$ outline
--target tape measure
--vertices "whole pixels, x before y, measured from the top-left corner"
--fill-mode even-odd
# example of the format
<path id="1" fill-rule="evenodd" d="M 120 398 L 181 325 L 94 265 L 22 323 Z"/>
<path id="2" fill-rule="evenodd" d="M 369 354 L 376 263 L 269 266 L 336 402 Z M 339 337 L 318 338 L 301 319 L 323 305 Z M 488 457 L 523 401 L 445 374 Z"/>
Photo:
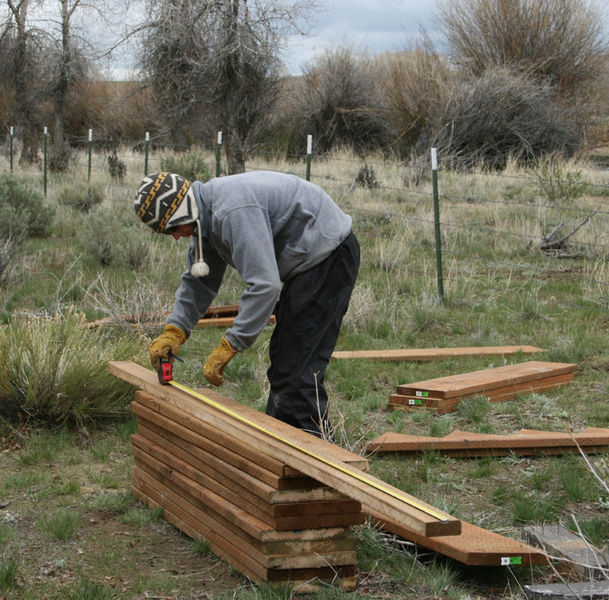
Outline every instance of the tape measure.
<path id="1" fill-rule="evenodd" d="M 336 463 L 293 442 L 250 420 L 238 413 L 188 387 L 170 379 L 167 383 L 191 396 L 253 428 L 335 469 L 395 498 L 443 522 L 448 522 L 450 518 L 446 514 L 405 495 L 399 491 L 380 482 L 355 469 L 351 469 L 344 465 Z"/>

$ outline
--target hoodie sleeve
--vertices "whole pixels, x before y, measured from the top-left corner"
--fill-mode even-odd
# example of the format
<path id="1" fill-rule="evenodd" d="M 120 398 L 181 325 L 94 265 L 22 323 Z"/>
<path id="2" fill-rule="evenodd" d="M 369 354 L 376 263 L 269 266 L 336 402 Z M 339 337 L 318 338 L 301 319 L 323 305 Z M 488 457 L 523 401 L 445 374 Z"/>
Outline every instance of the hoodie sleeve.
<path id="1" fill-rule="evenodd" d="M 243 350 L 251 346 L 271 317 L 280 293 L 282 285 L 275 255 L 271 226 L 265 213 L 259 206 L 248 206 L 234 209 L 222 219 L 222 242 L 230 248 L 234 266 L 238 271 L 246 286 L 239 299 L 239 311 L 232 327 L 227 330 L 225 335 L 228 341 L 238 350 Z"/>
<path id="2" fill-rule="evenodd" d="M 175 325 L 181 329 L 189 336 L 192 330 L 198 321 L 205 313 L 217 294 L 226 270 L 227 264 L 211 247 L 204 247 L 204 255 L 211 272 L 205 277 L 201 278 L 193 277 L 190 272 L 194 254 L 194 245 L 190 245 L 187 260 L 187 269 L 182 276 L 180 286 L 176 292 L 173 310 L 166 320 L 166 323 Z"/>

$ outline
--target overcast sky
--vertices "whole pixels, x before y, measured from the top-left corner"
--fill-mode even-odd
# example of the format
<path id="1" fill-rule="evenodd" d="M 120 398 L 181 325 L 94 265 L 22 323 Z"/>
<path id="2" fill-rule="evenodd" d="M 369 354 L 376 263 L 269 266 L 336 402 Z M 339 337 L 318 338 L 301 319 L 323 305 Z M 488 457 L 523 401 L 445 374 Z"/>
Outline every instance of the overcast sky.
<path id="1" fill-rule="evenodd" d="M 288 47 L 283 57 L 284 62 L 291 74 L 300 74 L 304 64 L 329 47 L 346 45 L 375 55 L 382 52 L 405 49 L 413 36 L 418 36 L 421 26 L 433 36 L 435 26 L 433 19 L 436 14 L 436 0 L 320 0 L 319 4 L 325 8 L 309 22 L 310 34 L 306 36 L 292 36 L 288 41 Z"/>
<path id="2" fill-rule="evenodd" d="M 298 75 L 302 73 L 302 67 L 327 49 L 338 46 L 348 46 L 356 50 L 374 55 L 387 51 L 394 51 L 406 48 L 413 37 L 419 36 L 421 26 L 434 38 L 434 18 L 436 14 L 436 0 L 317 0 L 320 11 L 312 15 L 304 26 L 309 33 L 305 36 L 293 35 L 287 41 L 287 47 L 281 58 L 291 74 Z M 126 65 L 132 61 L 132 47 L 125 47 L 118 51 L 104 66 L 109 78 L 127 79 L 133 76 L 132 67 Z M 132 2 L 132 14 L 139 16 L 141 9 L 139 2 Z M 138 18 L 135 16 L 119 20 L 129 22 Z"/>

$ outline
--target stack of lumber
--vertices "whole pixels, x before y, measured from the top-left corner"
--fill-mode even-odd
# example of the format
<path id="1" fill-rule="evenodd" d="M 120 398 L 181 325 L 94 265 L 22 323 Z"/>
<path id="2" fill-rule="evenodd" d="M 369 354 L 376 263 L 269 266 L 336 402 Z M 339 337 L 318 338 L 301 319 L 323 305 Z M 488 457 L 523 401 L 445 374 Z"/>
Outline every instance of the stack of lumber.
<path id="1" fill-rule="evenodd" d="M 589 427 L 577 433 L 534 430 L 521 430 L 510 435 L 499 435 L 475 433 L 456 430 L 443 437 L 420 436 L 388 432 L 369 442 L 366 447 L 367 452 L 399 452 L 413 454 L 428 450 L 433 450 L 447 456 L 457 456 L 474 457 L 492 455 L 499 456 L 508 454 L 531 455 L 561 454 L 578 451 L 578 446 L 587 453 L 607 452 L 609 445 L 609 429 Z"/>
<path id="2" fill-rule="evenodd" d="M 133 437 L 133 451 L 136 463 L 132 492 L 152 507 L 161 506 L 167 519 L 190 536 L 205 539 L 213 551 L 255 582 L 286 583 L 302 591 L 315 588 L 315 581 L 333 581 L 350 590 L 355 586 L 356 558 L 348 527 L 364 522 L 361 506 L 364 502 L 380 512 L 408 525 L 423 536 L 456 535 L 460 533 L 460 521 L 367 474 L 367 461 L 335 445 L 312 436 L 207 389 L 201 394 L 175 383 L 165 386 L 159 385 L 156 373 L 130 362 L 111 362 L 109 371 L 139 387 L 133 407 L 138 419 L 138 431 Z"/>
<path id="3" fill-rule="evenodd" d="M 355 587 L 356 553 L 349 527 L 364 522 L 360 504 L 288 467 L 276 459 L 247 447 L 239 439 L 224 435 L 205 423 L 195 421 L 176 408 L 140 390 L 131 406 L 138 419 L 138 432 L 131 437 L 135 465 L 132 491 L 139 499 L 151 506 L 163 506 L 165 518 L 179 529 L 194 538 L 204 538 L 214 552 L 256 582 L 289 582 L 300 589 L 311 580 L 339 580 L 346 590 Z"/>
<path id="4" fill-rule="evenodd" d="M 449 358 L 479 356 L 502 356 L 520 353 L 524 354 L 541 353 L 546 351 L 535 346 L 524 345 L 520 346 L 465 347 L 443 348 L 401 349 L 373 350 L 349 351 L 333 351 L 332 359 L 367 359 L 385 361 L 420 361 L 443 360 Z"/>
<path id="5" fill-rule="evenodd" d="M 390 395 L 390 408 L 403 410 L 427 408 L 442 414 L 454 411 L 460 400 L 477 395 L 485 395 L 492 403 L 508 400 L 519 394 L 541 391 L 555 387 L 571 381 L 577 365 L 573 364 L 536 361 L 522 363 L 422 381 L 397 386 L 397 393 Z"/>

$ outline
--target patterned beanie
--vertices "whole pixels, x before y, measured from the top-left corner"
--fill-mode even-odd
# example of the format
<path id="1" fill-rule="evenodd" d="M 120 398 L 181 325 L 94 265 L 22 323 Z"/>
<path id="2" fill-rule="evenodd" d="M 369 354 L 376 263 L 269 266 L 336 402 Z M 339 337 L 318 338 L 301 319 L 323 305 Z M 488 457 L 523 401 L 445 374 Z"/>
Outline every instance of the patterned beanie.
<path id="1" fill-rule="evenodd" d="M 160 172 L 145 176 L 135 196 L 134 206 L 137 216 L 147 225 L 158 233 L 169 233 L 173 228 L 196 221 L 199 213 L 197 205 L 190 182 L 179 175 L 166 172 Z"/>

